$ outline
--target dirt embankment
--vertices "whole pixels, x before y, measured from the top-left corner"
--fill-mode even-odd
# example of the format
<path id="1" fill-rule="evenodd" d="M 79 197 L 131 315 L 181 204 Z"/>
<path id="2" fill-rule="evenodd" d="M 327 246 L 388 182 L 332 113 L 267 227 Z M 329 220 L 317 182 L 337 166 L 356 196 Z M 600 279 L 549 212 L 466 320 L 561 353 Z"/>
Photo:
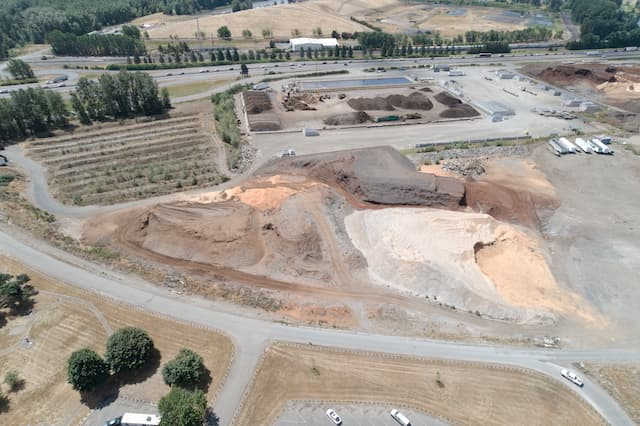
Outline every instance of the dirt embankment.
<path id="1" fill-rule="evenodd" d="M 440 103 L 448 107 L 449 108 L 443 111 L 438 115 L 442 118 L 467 118 L 479 116 L 481 114 L 468 104 L 464 103 L 459 99 L 444 91 L 435 95 L 435 99 Z"/>
<path id="2" fill-rule="evenodd" d="M 268 176 L 278 173 L 305 176 L 342 189 L 359 201 L 368 203 L 386 205 L 410 205 L 454 209 L 458 209 L 464 202 L 464 187 L 461 181 L 451 178 L 431 175 L 417 172 L 413 164 L 404 156 L 389 146 L 373 148 L 303 156 L 286 159 L 277 159 L 267 164 L 255 173 L 260 176 Z"/>
<path id="3" fill-rule="evenodd" d="M 585 63 L 583 64 L 560 64 L 556 65 L 538 64 L 531 64 L 523 67 L 523 72 L 555 86 L 572 88 L 587 96 L 602 97 L 603 101 L 626 110 L 638 113 L 640 109 L 640 66 L 618 65 L 611 65 L 596 63 Z"/>
<path id="4" fill-rule="evenodd" d="M 419 92 L 414 92 L 407 96 L 398 94 L 389 95 L 385 97 L 365 98 L 355 98 L 351 99 L 347 102 L 350 107 L 358 111 L 368 111 L 377 110 L 392 111 L 397 108 L 415 110 L 420 110 L 427 111 L 433 109 L 433 104 L 427 96 Z"/>

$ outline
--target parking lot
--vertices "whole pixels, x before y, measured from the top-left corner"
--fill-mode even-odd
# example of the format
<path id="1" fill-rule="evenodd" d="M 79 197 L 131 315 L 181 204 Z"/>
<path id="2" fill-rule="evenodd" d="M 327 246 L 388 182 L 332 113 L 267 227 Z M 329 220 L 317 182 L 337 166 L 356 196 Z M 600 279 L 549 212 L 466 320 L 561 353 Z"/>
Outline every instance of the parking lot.
<path id="1" fill-rule="evenodd" d="M 329 408 L 333 408 L 341 418 L 343 426 L 396 426 L 400 425 L 388 413 L 394 407 L 356 404 L 349 405 L 302 402 L 295 402 L 287 404 L 280 418 L 276 421 L 275 425 L 282 426 L 302 425 L 309 426 L 325 426 L 333 424 L 324 412 Z M 447 423 L 417 411 L 402 407 L 401 412 L 410 419 L 412 426 L 443 426 Z"/>

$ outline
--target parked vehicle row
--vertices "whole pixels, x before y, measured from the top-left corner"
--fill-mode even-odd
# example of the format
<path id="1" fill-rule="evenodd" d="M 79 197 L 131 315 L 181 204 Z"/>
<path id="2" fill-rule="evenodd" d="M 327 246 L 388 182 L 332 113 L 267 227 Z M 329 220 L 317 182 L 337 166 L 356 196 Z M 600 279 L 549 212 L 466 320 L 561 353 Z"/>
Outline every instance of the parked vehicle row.
<path id="1" fill-rule="evenodd" d="M 411 426 L 411 423 L 409 419 L 397 409 L 392 409 L 389 413 L 392 418 L 402 426 Z M 342 418 L 338 415 L 334 409 L 330 408 L 325 411 L 326 414 L 333 424 L 339 426 L 343 424 Z"/>

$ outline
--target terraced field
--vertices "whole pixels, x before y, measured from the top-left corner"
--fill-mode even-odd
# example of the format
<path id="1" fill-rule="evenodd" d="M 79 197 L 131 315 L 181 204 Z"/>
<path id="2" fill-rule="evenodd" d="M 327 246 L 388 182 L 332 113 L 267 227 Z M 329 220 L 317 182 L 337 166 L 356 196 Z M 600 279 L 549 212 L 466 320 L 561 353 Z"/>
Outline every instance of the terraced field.
<path id="1" fill-rule="evenodd" d="M 182 190 L 218 184 L 227 179 L 217 166 L 218 149 L 207 129 L 206 116 L 198 114 L 151 122 L 93 129 L 68 135 L 31 142 L 26 147 L 27 154 L 34 159 L 42 162 L 48 170 L 52 192 L 61 202 L 78 205 L 108 204 L 165 194 Z"/>

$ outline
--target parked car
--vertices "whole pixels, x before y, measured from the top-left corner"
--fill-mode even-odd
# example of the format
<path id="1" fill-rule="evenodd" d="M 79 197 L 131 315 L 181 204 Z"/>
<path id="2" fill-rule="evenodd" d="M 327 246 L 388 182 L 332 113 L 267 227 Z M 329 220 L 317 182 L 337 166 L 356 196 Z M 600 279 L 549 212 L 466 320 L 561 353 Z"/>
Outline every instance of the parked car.
<path id="1" fill-rule="evenodd" d="M 122 416 L 120 416 L 115 418 L 114 418 L 105 422 L 104 426 L 120 426 L 122 422 Z"/>
<path id="2" fill-rule="evenodd" d="M 411 426 L 410 420 L 398 410 L 393 408 L 390 412 L 391 417 L 402 426 Z"/>
<path id="3" fill-rule="evenodd" d="M 585 386 L 581 378 L 571 371 L 567 369 L 562 369 L 561 375 L 573 383 L 580 387 L 581 387 Z"/>
<path id="4" fill-rule="evenodd" d="M 330 408 L 331 409 L 327 409 L 326 412 L 327 415 L 335 425 L 340 425 L 342 424 L 342 420 L 334 410 Z"/>

